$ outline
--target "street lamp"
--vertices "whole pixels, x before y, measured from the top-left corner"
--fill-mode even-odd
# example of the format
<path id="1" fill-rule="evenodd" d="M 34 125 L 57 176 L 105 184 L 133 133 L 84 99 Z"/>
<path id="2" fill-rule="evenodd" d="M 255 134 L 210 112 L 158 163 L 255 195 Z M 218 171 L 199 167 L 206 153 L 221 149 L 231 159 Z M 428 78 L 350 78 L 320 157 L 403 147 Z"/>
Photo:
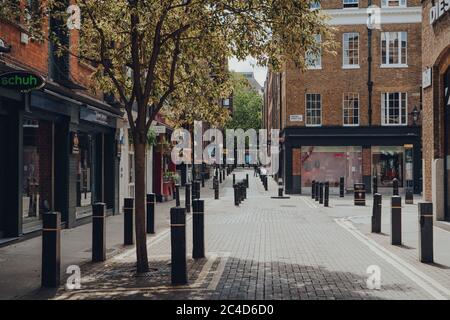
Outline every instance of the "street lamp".
<path id="1" fill-rule="evenodd" d="M 410 114 L 412 117 L 413 121 L 413 125 L 416 126 L 418 121 L 419 121 L 421 112 L 420 109 L 419 111 L 416 105 L 413 110 Z"/>

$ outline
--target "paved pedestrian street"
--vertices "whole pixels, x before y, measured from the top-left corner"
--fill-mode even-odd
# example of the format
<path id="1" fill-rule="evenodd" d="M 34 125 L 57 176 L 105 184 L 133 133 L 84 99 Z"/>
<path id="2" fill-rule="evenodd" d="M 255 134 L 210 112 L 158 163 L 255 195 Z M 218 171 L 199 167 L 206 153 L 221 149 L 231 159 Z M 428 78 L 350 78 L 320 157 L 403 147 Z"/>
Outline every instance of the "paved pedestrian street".
<path id="1" fill-rule="evenodd" d="M 148 244 L 152 270 L 149 274 L 137 276 L 134 271 L 135 252 L 131 249 L 124 250 L 103 264 L 83 264 L 80 290 L 68 290 L 62 286 L 57 292 L 39 291 L 26 298 L 77 299 L 284 299 L 450 299 L 450 277 L 449 264 L 424 265 L 419 263 L 413 235 L 417 233 L 417 225 L 414 230 L 415 206 L 405 207 L 405 242 L 411 246 L 395 247 L 389 246 L 389 215 L 386 201 L 383 213 L 383 235 L 370 236 L 371 206 L 355 208 L 350 198 L 340 199 L 333 195 L 330 200 L 331 208 L 324 208 L 307 196 L 293 196 L 289 199 L 270 199 L 277 191 L 275 182 L 271 181 L 269 192 L 265 192 L 261 183 L 250 171 L 237 171 L 237 179 L 242 179 L 246 173 L 250 173 L 250 185 L 247 200 L 239 207 L 234 207 L 231 175 L 222 186 L 220 200 L 214 200 L 209 187 L 202 189 L 206 204 L 205 223 L 207 259 L 195 261 L 190 258 L 192 247 L 192 220 L 189 214 L 187 219 L 188 269 L 189 285 L 177 287 L 170 286 L 170 230 L 166 228 L 150 239 Z M 369 289 L 367 283 L 369 276 L 367 269 L 372 266 L 379 267 L 382 287 L 378 290 Z M 436 248 L 437 261 L 448 262 L 450 257 L 444 248 Z M 448 232 L 436 229 L 437 237 L 450 237 Z"/>

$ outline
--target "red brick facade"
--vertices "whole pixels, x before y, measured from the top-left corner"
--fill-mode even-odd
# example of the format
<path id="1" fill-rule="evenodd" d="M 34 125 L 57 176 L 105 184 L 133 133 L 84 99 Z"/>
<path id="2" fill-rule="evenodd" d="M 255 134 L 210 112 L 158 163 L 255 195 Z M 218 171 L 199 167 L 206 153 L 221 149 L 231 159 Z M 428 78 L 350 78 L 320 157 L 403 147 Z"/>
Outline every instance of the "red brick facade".
<path id="1" fill-rule="evenodd" d="M 449 212 L 445 208 L 445 200 L 449 196 L 445 194 L 446 188 L 444 179 L 445 175 L 445 161 L 446 157 L 445 150 L 445 135 L 446 124 L 444 111 L 446 103 L 445 99 L 444 76 L 450 69 L 450 13 L 448 12 L 432 25 L 430 23 L 430 11 L 433 6 L 433 1 L 429 0 L 422 1 L 423 13 L 423 23 L 422 36 L 423 40 L 422 49 L 423 53 L 422 64 L 422 71 L 431 70 L 432 77 L 430 86 L 423 89 L 423 133 L 424 187 L 424 197 L 426 201 L 433 201 L 437 220 L 449 220 Z M 434 3 L 438 5 L 441 1 L 435 1 Z"/>
<path id="2" fill-rule="evenodd" d="M 297 68 L 291 63 L 287 63 L 280 74 L 269 71 L 266 83 L 265 94 L 264 122 L 267 129 L 280 128 L 284 130 L 285 174 L 288 181 L 293 176 L 293 183 L 286 187 L 298 190 L 295 180 L 301 179 L 301 162 L 296 150 L 302 146 L 350 146 L 359 147 L 361 151 L 361 165 L 359 182 L 371 183 L 371 176 L 378 173 L 372 171 L 373 151 L 372 146 L 395 146 L 404 150 L 404 145 L 415 143 L 415 184 L 419 185 L 421 164 L 420 159 L 420 135 L 419 128 L 421 121 L 414 121 L 411 111 L 421 109 L 421 74 L 422 54 L 421 9 L 419 0 L 408 0 L 406 8 L 381 8 L 381 29 L 373 29 L 371 38 L 372 54 L 372 71 L 371 80 L 373 84 L 371 122 L 370 124 L 368 80 L 369 76 L 369 34 L 365 19 L 368 1 L 360 0 L 358 9 L 343 9 L 343 0 L 322 1 L 322 9 L 331 17 L 330 24 L 337 29 L 333 36 L 338 46 L 335 54 L 326 53 L 322 54 L 320 68 L 303 71 Z M 407 62 L 401 65 L 382 65 L 382 35 L 386 32 L 407 32 Z M 403 113 L 406 122 L 399 125 L 382 123 L 382 93 L 402 93 L 406 95 L 406 109 Z M 358 66 L 350 68 L 344 66 L 343 39 L 345 33 L 355 33 L 359 34 Z M 355 126 L 344 125 L 344 96 L 348 93 L 359 95 L 359 123 Z M 306 94 L 320 94 L 321 102 L 321 120 L 319 125 L 307 126 Z M 363 136 L 366 131 L 369 138 L 378 137 L 367 144 L 358 137 L 359 130 Z M 408 136 L 409 127 L 416 139 L 414 142 L 401 138 Z M 376 5 L 381 6 L 381 1 L 371 1 Z M 416 193 L 420 191 L 420 186 L 415 186 Z M 356 170 L 350 165 L 349 170 Z"/>

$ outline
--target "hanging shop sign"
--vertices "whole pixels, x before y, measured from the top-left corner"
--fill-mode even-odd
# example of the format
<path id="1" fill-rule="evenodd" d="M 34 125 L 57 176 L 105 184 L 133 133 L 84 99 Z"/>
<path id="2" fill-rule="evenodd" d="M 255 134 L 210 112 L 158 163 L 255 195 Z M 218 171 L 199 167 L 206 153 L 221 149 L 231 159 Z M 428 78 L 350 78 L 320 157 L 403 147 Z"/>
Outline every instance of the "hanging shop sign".
<path id="1" fill-rule="evenodd" d="M 41 76 L 37 74 L 31 72 L 25 71 L 18 71 L 12 72 L 4 73 L 0 75 L 0 87 L 6 89 L 23 92 L 27 92 L 40 89 L 45 85 L 45 79 Z"/>
<path id="2" fill-rule="evenodd" d="M 71 144 L 71 154 L 79 154 L 80 149 L 79 146 L 79 141 L 78 134 L 76 132 L 72 132 L 71 135 L 71 140 L 70 138 Z"/>
<path id="3" fill-rule="evenodd" d="M 450 9 L 450 0 L 437 0 L 436 2 L 435 0 L 435 5 L 431 8 L 429 13 L 430 17 L 430 24 L 433 25 L 438 21 L 445 15 L 449 13 Z"/>

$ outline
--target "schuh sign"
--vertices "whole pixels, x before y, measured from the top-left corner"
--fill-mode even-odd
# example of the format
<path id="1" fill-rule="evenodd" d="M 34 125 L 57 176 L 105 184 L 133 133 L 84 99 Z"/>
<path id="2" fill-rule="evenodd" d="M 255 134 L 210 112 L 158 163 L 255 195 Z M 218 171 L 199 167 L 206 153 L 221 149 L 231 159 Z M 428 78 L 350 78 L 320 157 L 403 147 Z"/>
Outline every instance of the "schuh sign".
<path id="1" fill-rule="evenodd" d="M 34 73 L 25 71 L 19 71 L 15 72 L 11 72 L 5 73 L 0 75 L 0 88 L 2 88 L 17 91 L 25 92 L 35 90 L 37 90 L 41 88 L 45 85 L 45 81 L 43 77 Z"/>

